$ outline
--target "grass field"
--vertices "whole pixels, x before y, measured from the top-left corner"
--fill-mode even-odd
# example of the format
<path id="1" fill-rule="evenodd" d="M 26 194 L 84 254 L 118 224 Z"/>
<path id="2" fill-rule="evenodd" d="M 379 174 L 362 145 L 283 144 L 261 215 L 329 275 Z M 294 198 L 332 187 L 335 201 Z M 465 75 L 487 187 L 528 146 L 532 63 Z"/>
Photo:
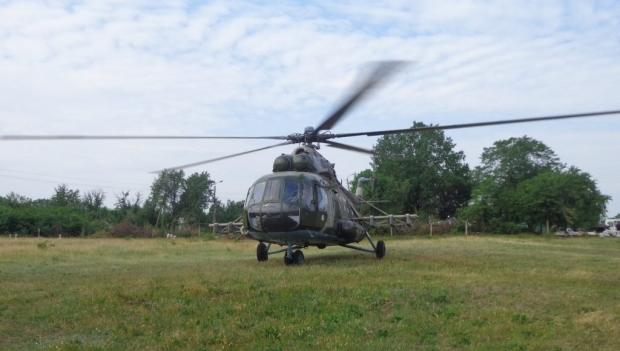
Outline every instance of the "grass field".
<path id="1" fill-rule="evenodd" d="M 381 262 L 370 255 L 337 248 L 306 250 L 306 265 L 298 267 L 284 266 L 280 253 L 261 265 L 255 259 L 255 241 L 184 239 L 169 240 L 77 239 L 0 239 L 0 350 L 209 350 L 230 349 L 265 350 L 413 350 L 620 350 L 620 240 L 595 238 L 560 239 L 529 236 L 472 236 L 387 240 L 388 254 Z"/>

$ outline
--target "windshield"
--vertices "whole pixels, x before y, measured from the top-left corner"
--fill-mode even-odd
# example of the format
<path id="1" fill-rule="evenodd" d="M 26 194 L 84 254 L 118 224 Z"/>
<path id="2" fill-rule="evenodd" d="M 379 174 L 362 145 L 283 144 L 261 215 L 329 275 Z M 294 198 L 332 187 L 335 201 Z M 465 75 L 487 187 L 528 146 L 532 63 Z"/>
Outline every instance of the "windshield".
<path id="1" fill-rule="evenodd" d="M 256 184 L 250 189 L 246 203 L 248 206 L 256 203 L 261 201 L 264 193 L 266 182 L 260 182 Z"/>
<path id="2" fill-rule="evenodd" d="M 282 182 L 282 179 L 272 179 L 267 181 L 267 185 L 266 185 L 263 198 L 263 202 L 279 202 L 280 199 L 279 199 Z"/>
<path id="3" fill-rule="evenodd" d="M 248 206 L 259 202 L 282 202 L 288 204 L 298 204 L 301 193 L 301 183 L 296 179 L 287 179 L 277 178 L 257 183 L 249 190 L 247 201 L 246 200 Z"/>

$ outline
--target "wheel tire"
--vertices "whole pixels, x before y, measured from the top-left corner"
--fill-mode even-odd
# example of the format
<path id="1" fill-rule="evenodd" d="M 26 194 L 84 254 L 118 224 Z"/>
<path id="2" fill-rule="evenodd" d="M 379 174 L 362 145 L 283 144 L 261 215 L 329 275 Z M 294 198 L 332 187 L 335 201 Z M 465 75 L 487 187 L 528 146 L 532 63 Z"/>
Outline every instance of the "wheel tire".
<path id="1" fill-rule="evenodd" d="M 287 253 L 285 251 L 284 260 L 284 264 L 287 265 L 291 265 L 295 263 L 294 260 L 294 255 L 293 253 L 293 257 L 288 257 Z"/>
<path id="2" fill-rule="evenodd" d="M 267 246 L 263 243 L 262 242 L 257 245 L 256 256 L 257 254 L 257 260 L 260 262 L 267 261 L 268 259 L 268 250 Z"/>
<path id="3" fill-rule="evenodd" d="M 386 253 L 386 249 L 384 241 L 381 240 L 377 242 L 377 243 L 375 251 L 376 256 L 378 259 L 382 259 L 385 255 Z"/>
<path id="4" fill-rule="evenodd" d="M 304 256 L 303 252 L 300 250 L 296 250 L 293 254 L 293 260 L 294 264 L 300 265 L 303 264 L 305 259 Z"/>

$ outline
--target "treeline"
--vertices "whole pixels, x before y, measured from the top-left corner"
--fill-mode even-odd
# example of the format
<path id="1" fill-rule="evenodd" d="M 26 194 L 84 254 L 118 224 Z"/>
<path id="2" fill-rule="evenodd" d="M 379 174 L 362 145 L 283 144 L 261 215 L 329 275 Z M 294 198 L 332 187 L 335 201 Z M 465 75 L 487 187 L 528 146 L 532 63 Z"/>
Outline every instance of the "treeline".
<path id="1" fill-rule="evenodd" d="M 440 219 L 455 218 L 469 223 L 472 230 L 488 232 L 510 233 L 523 232 L 542 232 L 572 228 L 590 229 L 598 226 L 606 212 L 606 204 L 611 197 L 602 194 L 590 174 L 575 167 L 562 164 L 553 150 L 541 142 L 526 136 L 498 141 L 484 150 L 481 156 L 481 164 L 472 170 L 466 162 L 464 152 L 456 150 L 453 142 L 442 130 L 383 136 L 377 142 L 371 167 L 357 174 L 350 186 L 353 191 L 358 184 L 364 191 L 365 199 L 375 201 L 386 211 L 392 213 L 414 213 L 424 219 Z M 369 205 L 361 209 L 368 214 L 373 211 Z M 414 127 L 424 127 L 424 123 L 414 123 Z"/>
<path id="2" fill-rule="evenodd" d="M 113 208 L 109 208 L 104 205 L 106 194 L 100 190 L 93 190 L 82 193 L 63 184 L 56 187 L 52 198 L 35 200 L 13 193 L 0 197 L 0 233 L 49 236 L 65 235 L 76 236 L 98 233 L 116 236 L 156 236 L 171 232 L 177 234 L 188 234 L 195 233 L 202 227 L 204 232 L 215 217 L 218 222 L 232 221 L 241 215 L 243 203 L 239 201 L 230 201 L 223 204 L 214 196 L 214 183 L 207 172 L 197 173 L 186 176 L 183 170 L 161 172 L 151 186 L 150 193 L 144 199 L 141 193 L 131 194 L 128 190 L 116 195 Z"/>
<path id="3" fill-rule="evenodd" d="M 601 193 L 591 175 L 575 167 L 563 164 L 553 150 L 540 141 L 525 136 L 498 141 L 483 151 L 479 166 L 472 169 L 465 161 L 464 152 L 455 150 L 455 143 L 440 130 L 382 136 L 375 146 L 371 167 L 356 174 L 349 188 L 355 192 L 357 184 L 363 190 L 365 199 L 373 201 L 388 213 L 414 213 L 423 219 L 441 219 L 456 218 L 469 223 L 471 230 L 487 232 L 511 233 L 528 231 L 535 232 L 572 228 L 589 229 L 598 226 L 606 212 L 606 205 L 610 198 Z M 161 172 L 151 186 L 149 195 L 131 194 L 127 191 L 116 195 L 113 208 L 104 207 L 106 195 L 103 191 L 94 190 L 83 193 L 60 184 L 51 198 L 34 200 L 12 193 L 0 198 L 0 233 L 10 233 L 36 235 L 88 235 L 99 232 L 113 235 L 152 236 L 171 232 L 177 234 L 203 232 L 216 215 L 217 222 L 230 222 L 242 215 L 243 201 L 229 201 L 224 205 L 214 196 L 215 184 L 207 172 L 195 173 L 188 176 L 180 170 Z M 372 206 L 362 206 L 361 213 L 372 213 Z M 414 123 L 414 127 L 425 127 L 424 123 Z"/>

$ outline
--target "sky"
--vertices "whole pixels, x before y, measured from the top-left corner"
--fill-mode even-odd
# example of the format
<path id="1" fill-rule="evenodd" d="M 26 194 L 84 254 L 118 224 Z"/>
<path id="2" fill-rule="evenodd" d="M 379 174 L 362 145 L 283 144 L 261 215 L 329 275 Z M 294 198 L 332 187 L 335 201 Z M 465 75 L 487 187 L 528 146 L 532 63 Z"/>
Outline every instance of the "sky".
<path id="1" fill-rule="evenodd" d="M 341 1 L 319 2 L 285 1 L 261 2 L 229 1 L 0 1 L 0 134 L 62 134 L 287 135 L 318 124 L 345 96 L 358 77 L 368 70 L 369 62 L 384 60 L 407 60 L 412 64 L 352 111 L 332 132 L 349 132 L 410 127 L 413 121 L 444 124 L 616 109 L 620 109 L 620 2 L 614 1 Z M 113 206 L 115 195 L 125 190 L 147 194 L 154 176 L 151 171 L 269 145 L 275 141 L 240 140 L 138 141 L 0 141 L 0 195 L 13 191 L 34 198 L 49 197 L 60 182 L 81 190 L 100 189 L 107 193 L 107 204 Z M 498 140 L 527 135 L 548 144 L 564 162 L 591 173 L 603 193 L 613 197 L 608 206 L 610 216 L 620 212 L 619 144 L 620 116 L 446 131 L 472 167 L 478 165 L 481 152 Z M 218 181 L 217 197 L 241 201 L 255 178 L 271 172 L 273 158 L 293 149 L 287 146 L 185 170 L 207 171 Z M 321 152 L 334 163 L 343 182 L 369 166 L 370 156 L 322 147 Z M 357 137 L 341 141 L 370 149 L 377 138 Z"/>

